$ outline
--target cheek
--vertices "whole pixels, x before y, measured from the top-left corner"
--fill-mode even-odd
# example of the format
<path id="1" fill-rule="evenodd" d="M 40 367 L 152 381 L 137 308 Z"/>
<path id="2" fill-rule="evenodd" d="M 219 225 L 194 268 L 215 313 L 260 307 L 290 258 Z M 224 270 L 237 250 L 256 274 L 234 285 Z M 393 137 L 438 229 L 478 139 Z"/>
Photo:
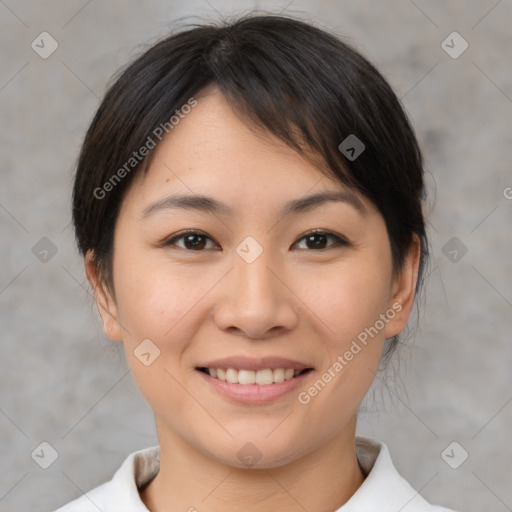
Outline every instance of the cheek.
<path id="1" fill-rule="evenodd" d="M 358 270 L 355 265 L 350 272 L 339 272 L 325 283 L 325 290 L 320 285 L 310 297 L 310 307 L 321 319 L 324 327 L 321 334 L 322 344 L 321 349 L 324 353 L 323 364 L 317 373 L 316 379 L 299 396 L 299 403 L 310 413 L 304 417 L 304 428 L 311 432 L 318 432 L 317 417 L 325 418 L 322 429 L 323 435 L 328 436 L 335 435 L 341 425 L 345 425 L 356 412 L 358 407 L 374 380 L 381 358 L 385 338 L 383 329 L 375 328 L 381 314 L 387 310 L 388 288 L 382 274 L 376 270 L 372 272 L 366 266 Z"/>
<path id="2" fill-rule="evenodd" d="M 130 258 L 119 257 L 114 263 L 119 319 L 123 327 L 123 339 L 126 356 L 135 381 L 149 403 L 158 409 L 158 404 L 166 401 L 170 392 L 174 397 L 173 410 L 179 408 L 181 388 L 173 377 L 180 381 L 184 379 L 183 368 L 191 365 L 187 358 L 191 345 L 191 340 L 197 339 L 197 332 L 208 320 L 208 306 L 211 302 L 215 286 L 225 273 L 220 269 L 212 269 L 207 272 L 198 272 L 196 268 L 182 264 L 174 265 L 160 255 L 156 257 L 141 251 L 138 255 L 133 251 Z"/>
<path id="3" fill-rule="evenodd" d="M 309 297 L 311 307 L 325 323 L 330 334 L 330 349 L 337 349 L 341 350 L 367 328 L 373 326 L 378 319 L 380 314 L 384 313 L 388 307 L 390 292 L 389 278 L 391 271 L 391 264 L 387 265 L 385 259 L 380 261 L 376 258 L 354 257 L 351 261 L 329 272 L 319 283 L 317 279 L 315 287 L 311 282 Z"/>
<path id="4" fill-rule="evenodd" d="M 190 326 L 189 315 L 200 305 L 201 299 L 214 284 L 215 280 L 213 274 L 200 276 L 190 267 L 182 266 L 178 269 L 167 262 L 156 261 L 150 257 L 142 257 L 137 260 L 118 258 L 116 270 L 116 291 L 118 298 L 119 317 L 126 329 L 124 341 L 133 344 L 142 338 L 149 338 L 160 344 L 178 340 L 177 335 L 183 336 L 183 327 Z"/>
<path id="5" fill-rule="evenodd" d="M 319 372 L 318 379 L 324 378 L 326 393 L 320 382 L 316 390 L 312 390 L 312 396 L 318 394 L 317 407 L 333 408 L 334 414 L 344 415 L 349 410 L 355 410 L 374 379 L 381 358 L 385 337 L 384 322 L 381 317 L 389 308 L 391 261 L 386 260 L 386 254 L 375 254 L 375 256 L 355 258 L 320 281 L 316 280 L 317 286 L 311 286 L 308 306 L 317 314 L 325 328 L 322 333 L 323 347 L 326 356 L 323 368 Z"/>
<path id="6" fill-rule="evenodd" d="M 215 283 L 214 276 L 199 276 L 192 271 L 192 267 L 178 271 L 167 263 L 156 262 L 145 256 L 136 259 L 133 253 L 131 259 L 119 257 L 115 264 L 116 293 L 117 297 L 119 318 L 124 330 L 123 339 L 126 356 L 133 378 L 142 394 L 155 411 L 163 414 L 169 410 L 178 415 L 186 413 L 187 396 L 179 382 L 183 381 L 180 365 L 191 340 L 196 336 L 196 331 L 204 320 L 201 300 Z"/>

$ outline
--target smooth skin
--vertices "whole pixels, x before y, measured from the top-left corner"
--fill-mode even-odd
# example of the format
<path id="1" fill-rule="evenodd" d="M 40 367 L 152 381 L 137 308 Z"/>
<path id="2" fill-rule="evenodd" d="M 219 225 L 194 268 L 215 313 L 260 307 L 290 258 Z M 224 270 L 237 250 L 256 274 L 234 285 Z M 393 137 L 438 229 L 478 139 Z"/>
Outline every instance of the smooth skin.
<path id="1" fill-rule="evenodd" d="M 357 410 L 377 371 L 385 340 L 404 330 L 413 305 L 419 260 L 419 240 L 415 237 L 401 273 L 393 274 L 389 239 L 383 217 L 368 199 L 358 196 L 366 209 L 363 213 L 347 202 L 329 201 L 307 211 L 278 216 L 284 203 L 319 192 L 347 190 L 281 141 L 257 132 L 237 117 L 218 90 L 211 89 L 196 97 L 199 103 L 159 145 L 147 173 L 138 175 L 126 193 L 115 229 L 113 265 L 114 294 L 101 282 L 88 252 L 85 263 L 107 337 L 124 343 L 127 360 L 135 381 L 154 412 L 161 452 L 160 473 L 139 495 L 151 512 L 198 510 L 202 512 L 263 511 L 275 510 L 329 512 L 343 505 L 365 480 L 356 458 L 355 437 Z M 198 363 L 236 355 L 253 357 L 278 356 L 302 361 L 315 369 L 300 388 L 267 405 L 236 404 L 218 393 L 195 369 Z M 307 404 L 299 403 L 298 394 L 312 386 L 361 333 L 397 302 L 403 307 L 367 345 Z M 234 209 L 231 215 L 183 209 L 156 209 L 144 216 L 150 206 L 173 194 L 206 194 Z M 250 235 L 264 250 L 250 265 L 236 253 L 237 246 Z M 147 367 L 133 353 L 144 339 L 149 339 L 160 349 L 160 355 Z M 249 441 L 262 453 L 257 465 L 248 469 L 236 454 Z M 310 243 L 305 236 L 313 229 L 325 230 L 333 235 L 319 235 Z M 185 230 L 200 230 L 196 239 L 174 238 Z"/>

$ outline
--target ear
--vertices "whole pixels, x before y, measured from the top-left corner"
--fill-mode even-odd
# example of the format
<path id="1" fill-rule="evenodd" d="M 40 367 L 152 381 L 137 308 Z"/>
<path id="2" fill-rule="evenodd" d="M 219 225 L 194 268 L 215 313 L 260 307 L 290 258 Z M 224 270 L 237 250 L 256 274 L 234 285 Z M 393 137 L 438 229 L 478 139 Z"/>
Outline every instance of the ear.
<path id="1" fill-rule="evenodd" d="M 393 278 L 392 287 L 392 294 L 388 305 L 389 309 L 395 312 L 394 318 L 393 316 L 386 325 L 385 332 L 385 338 L 391 338 L 397 335 L 405 328 L 414 303 L 421 251 L 421 244 L 418 236 L 413 233 L 413 240 L 405 259 L 403 267 L 399 274 Z"/>
<path id="2" fill-rule="evenodd" d="M 106 285 L 99 277 L 96 265 L 94 264 L 92 251 L 88 251 L 85 257 L 85 269 L 88 280 L 93 290 L 98 310 L 103 322 L 104 331 L 106 336 L 115 341 L 123 341 L 121 327 L 118 321 L 118 312 L 116 303 Z"/>

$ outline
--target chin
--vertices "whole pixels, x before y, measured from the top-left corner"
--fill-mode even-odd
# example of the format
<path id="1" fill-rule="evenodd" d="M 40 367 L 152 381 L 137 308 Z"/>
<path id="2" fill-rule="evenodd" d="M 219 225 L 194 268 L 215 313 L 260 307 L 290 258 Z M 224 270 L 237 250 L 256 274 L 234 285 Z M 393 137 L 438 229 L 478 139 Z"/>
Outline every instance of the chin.
<path id="1" fill-rule="evenodd" d="M 225 446 L 219 450 L 219 445 L 212 446 L 213 450 L 208 450 L 213 458 L 224 464 L 241 469 L 269 469 L 281 467 L 294 462 L 300 455 L 290 447 L 289 442 L 284 443 L 281 436 L 276 435 L 274 440 L 270 441 L 270 438 L 265 438 L 266 434 L 262 434 L 260 429 L 259 434 L 252 437 L 249 433 L 240 438 L 230 439 L 229 446 Z M 303 446 L 303 444 L 299 441 L 294 445 Z M 289 440 L 289 436 L 284 437 Z M 215 439 L 211 441 L 215 444 Z"/>

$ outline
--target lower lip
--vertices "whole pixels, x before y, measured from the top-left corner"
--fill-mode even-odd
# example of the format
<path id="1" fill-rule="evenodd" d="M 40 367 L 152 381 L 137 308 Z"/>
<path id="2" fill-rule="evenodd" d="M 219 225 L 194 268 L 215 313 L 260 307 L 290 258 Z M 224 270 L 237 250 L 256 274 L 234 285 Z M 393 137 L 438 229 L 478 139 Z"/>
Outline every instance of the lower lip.
<path id="1" fill-rule="evenodd" d="M 265 404 L 276 400 L 291 392 L 300 386 L 308 378 L 314 373 L 314 369 L 308 372 L 280 383 L 274 383 L 269 385 L 247 384 L 249 385 L 239 384 L 234 384 L 212 377 L 201 371 L 196 370 L 203 379 L 214 387 L 217 392 L 226 397 L 238 403 L 257 405 L 258 404 Z"/>

